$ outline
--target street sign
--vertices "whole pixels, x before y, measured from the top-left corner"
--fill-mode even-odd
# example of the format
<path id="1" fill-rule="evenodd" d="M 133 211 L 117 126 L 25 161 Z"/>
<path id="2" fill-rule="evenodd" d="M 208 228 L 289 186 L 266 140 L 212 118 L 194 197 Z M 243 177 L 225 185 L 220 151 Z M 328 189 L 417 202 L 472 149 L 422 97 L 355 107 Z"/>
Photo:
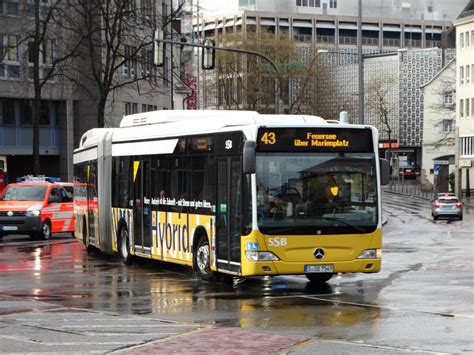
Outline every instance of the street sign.
<path id="1" fill-rule="evenodd" d="M 437 165 L 434 165 L 434 175 L 439 175 L 439 173 L 441 166 L 439 164 L 435 164 Z"/>
<path id="2" fill-rule="evenodd" d="M 460 158 L 459 163 L 459 167 L 462 168 L 471 168 L 472 166 L 472 162 L 471 160 L 467 160 L 463 159 L 462 161 Z"/>

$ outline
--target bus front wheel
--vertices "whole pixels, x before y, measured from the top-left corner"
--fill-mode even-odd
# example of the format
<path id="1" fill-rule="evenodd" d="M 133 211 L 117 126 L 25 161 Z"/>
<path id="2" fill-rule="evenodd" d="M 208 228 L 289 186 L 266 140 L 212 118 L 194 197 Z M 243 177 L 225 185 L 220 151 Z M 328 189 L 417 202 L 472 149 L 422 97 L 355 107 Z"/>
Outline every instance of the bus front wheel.
<path id="1" fill-rule="evenodd" d="M 131 264 L 132 262 L 132 256 L 130 253 L 130 247 L 129 234 L 127 229 L 125 225 L 121 227 L 119 237 L 120 235 L 119 241 L 120 239 L 120 245 L 119 249 L 121 258 L 123 263 L 127 265 Z"/>
<path id="2" fill-rule="evenodd" d="M 195 254 L 195 263 L 197 271 L 200 276 L 202 280 L 209 281 L 213 281 L 215 277 L 214 273 L 210 267 L 210 248 L 208 240 L 205 236 L 201 236 L 198 242 L 198 245 Z"/>
<path id="3" fill-rule="evenodd" d="M 317 283 L 322 283 L 327 281 L 331 279 L 333 275 L 334 274 L 328 273 L 307 273 L 305 275 L 310 282 Z"/>

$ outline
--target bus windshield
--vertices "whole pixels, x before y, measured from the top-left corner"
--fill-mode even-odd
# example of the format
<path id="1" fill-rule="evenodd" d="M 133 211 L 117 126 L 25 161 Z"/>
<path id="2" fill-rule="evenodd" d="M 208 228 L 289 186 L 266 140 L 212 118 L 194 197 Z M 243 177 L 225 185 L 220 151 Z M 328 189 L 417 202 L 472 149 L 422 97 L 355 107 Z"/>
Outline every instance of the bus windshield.
<path id="1" fill-rule="evenodd" d="M 283 234 L 287 235 L 368 233 L 376 229 L 378 219 L 377 212 L 377 193 L 375 155 L 371 153 L 257 153 L 257 220 L 259 228 L 264 234 Z"/>

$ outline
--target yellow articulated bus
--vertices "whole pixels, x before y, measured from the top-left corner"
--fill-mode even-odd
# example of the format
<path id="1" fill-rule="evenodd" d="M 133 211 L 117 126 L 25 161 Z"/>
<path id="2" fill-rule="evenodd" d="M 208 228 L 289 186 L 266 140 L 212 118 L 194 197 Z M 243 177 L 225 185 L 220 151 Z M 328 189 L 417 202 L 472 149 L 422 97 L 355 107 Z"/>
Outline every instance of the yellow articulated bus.
<path id="1" fill-rule="evenodd" d="M 222 275 L 241 277 L 287 275 L 305 275 L 312 282 L 325 282 L 337 273 L 377 273 L 381 267 L 382 230 L 380 186 L 388 177 L 388 163 L 378 157 L 378 132 L 372 126 L 328 123 L 320 117 L 297 115 L 262 115 L 255 112 L 235 111 L 156 111 L 125 116 L 119 128 L 92 129 L 84 134 L 74 154 L 75 178 L 75 236 L 89 248 L 94 247 L 108 254 L 118 253 L 126 265 L 136 256 L 192 266 L 203 280 L 215 280 Z"/>

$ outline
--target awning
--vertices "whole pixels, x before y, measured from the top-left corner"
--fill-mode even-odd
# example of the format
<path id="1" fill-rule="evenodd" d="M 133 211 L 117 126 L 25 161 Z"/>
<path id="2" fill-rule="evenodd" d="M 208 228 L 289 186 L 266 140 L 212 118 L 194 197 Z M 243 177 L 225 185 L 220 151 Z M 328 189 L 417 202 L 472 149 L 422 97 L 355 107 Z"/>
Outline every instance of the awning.
<path id="1" fill-rule="evenodd" d="M 396 26 L 383 26 L 383 31 L 392 32 L 401 32 L 401 28 Z"/>
<path id="2" fill-rule="evenodd" d="M 246 22 L 246 25 L 256 25 L 256 21 L 255 19 L 251 19 L 247 18 L 245 22 Z"/>
<path id="3" fill-rule="evenodd" d="M 344 29 L 357 30 L 357 25 L 345 24 L 339 24 L 338 27 L 340 29 Z"/>
<path id="4" fill-rule="evenodd" d="M 412 27 L 408 26 L 405 26 L 405 32 L 418 33 L 422 33 L 422 32 L 421 28 Z"/>
<path id="5" fill-rule="evenodd" d="M 260 23 L 260 25 L 270 26 L 274 26 L 276 25 L 275 20 L 266 20 L 268 19 L 262 20 L 261 18 Z"/>
<path id="6" fill-rule="evenodd" d="M 335 24 L 321 23 L 316 23 L 316 28 L 323 28 L 334 29 L 336 28 Z"/>
<path id="7" fill-rule="evenodd" d="M 373 31 L 379 31 L 379 29 L 380 29 L 378 25 L 362 25 L 362 30 Z"/>
<path id="8" fill-rule="evenodd" d="M 289 27 L 289 21 L 287 20 L 279 20 L 279 26 L 285 26 Z"/>
<path id="9" fill-rule="evenodd" d="M 426 33 L 434 33 L 438 34 L 443 33 L 443 30 L 438 28 L 432 28 L 426 27 L 425 30 Z"/>
<path id="10" fill-rule="evenodd" d="M 293 27 L 298 27 L 311 28 L 313 27 L 312 23 L 310 23 L 303 21 L 294 20 L 293 23 Z"/>

